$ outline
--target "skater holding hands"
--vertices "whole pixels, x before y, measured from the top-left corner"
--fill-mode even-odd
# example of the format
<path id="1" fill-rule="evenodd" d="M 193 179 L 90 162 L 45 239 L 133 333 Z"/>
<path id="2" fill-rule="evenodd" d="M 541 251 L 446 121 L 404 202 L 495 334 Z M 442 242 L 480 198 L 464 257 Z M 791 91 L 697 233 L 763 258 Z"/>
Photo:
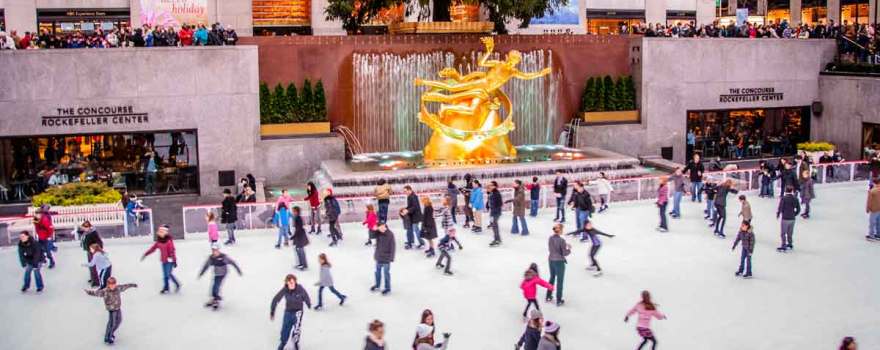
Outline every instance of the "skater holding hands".
<path id="1" fill-rule="evenodd" d="M 650 324 L 652 317 L 662 321 L 667 317 L 662 313 L 658 311 L 656 305 L 652 302 L 650 292 L 646 290 L 641 293 L 641 301 L 636 304 L 627 314 L 623 322 L 628 322 L 629 317 L 635 314 L 638 315 L 637 329 L 639 336 L 644 339 L 636 350 L 641 350 L 648 341 L 652 342 L 651 349 L 656 350 L 657 341 L 650 328 Z"/>
<path id="2" fill-rule="evenodd" d="M 536 268 L 529 267 L 524 274 L 524 278 L 520 285 L 523 295 L 527 302 L 527 304 L 522 314 L 523 319 L 526 317 L 531 306 L 534 305 L 536 309 L 540 310 L 539 304 L 536 302 L 537 287 L 541 286 L 551 291 L 555 290 L 553 286 L 539 277 Z"/>
<path id="3" fill-rule="evenodd" d="M 82 266 L 84 267 L 91 268 L 95 268 L 98 272 L 99 289 L 103 289 L 106 288 L 108 279 L 112 276 L 112 265 L 101 245 L 97 243 L 93 243 L 89 248 L 92 256 L 91 260 Z"/>

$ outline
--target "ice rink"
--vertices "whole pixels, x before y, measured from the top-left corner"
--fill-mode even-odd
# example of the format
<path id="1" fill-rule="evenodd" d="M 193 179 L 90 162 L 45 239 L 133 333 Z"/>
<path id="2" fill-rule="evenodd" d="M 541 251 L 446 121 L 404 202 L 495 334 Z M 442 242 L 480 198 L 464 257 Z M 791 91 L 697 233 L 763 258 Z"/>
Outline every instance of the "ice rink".
<path id="1" fill-rule="evenodd" d="M 659 349 L 835 349 L 843 336 L 855 336 L 861 349 L 880 349 L 880 243 L 866 242 L 865 183 L 817 186 L 811 220 L 798 219 L 795 229 L 795 253 L 777 254 L 779 226 L 774 216 L 777 201 L 749 195 L 755 217 L 754 279 L 744 280 L 734 277 L 740 253 L 731 251 L 740 204 L 729 197 L 728 239 L 714 238 L 702 217 L 703 204 L 683 200 L 683 218 L 670 221 L 670 233 L 656 233 L 657 209 L 649 202 L 615 204 L 608 212 L 592 216 L 596 228 L 618 236 L 607 240 L 598 256 L 606 275 L 596 279 L 586 270 L 589 245 L 574 241 L 565 279 L 565 305 L 561 307 L 540 302 L 546 318 L 561 323 L 561 338 L 564 349 L 633 349 L 639 341 L 633 320 L 623 324 L 624 313 L 638 300 L 640 291 L 648 288 L 669 320 L 653 322 Z M 306 248 L 311 269 L 304 272 L 295 271 L 293 248 L 275 250 L 275 231 L 238 232 L 239 244 L 223 250 L 243 267 L 244 277 L 233 274 L 227 278 L 223 289 L 224 303 L 218 312 L 202 307 L 210 292 L 210 272 L 200 280 L 196 277 L 210 250 L 204 234 L 176 242 L 180 268 L 174 271 L 184 286 L 179 294 L 160 295 L 161 275 L 157 254 L 138 261 L 151 242 L 144 238 L 107 240 L 106 248 L 113 263 L 113 273 L 121 283 L 138 283 L 140 287 L 123 293 L 123 320 L 115 347 L 121 349 L 275 349 L 282 321 L 269 321 L 269 303 L 287 273 L 295 272 L 316 303 L 317 255 L 325 251 L 332 261 L 336 287 L 350 298 L 341 308 L 333 295 L 325 291 L 325 310 L 305 312 L 301 349 L 362 349 L 368 321 L 379 319 L 386 323 L 389 350 L 409 349 L 422 309 L 434 310 L 438 333 L 452 332 L 450 349 L 511 349 L 525 327 L 520 314 L 525 304 L 519 286 L 524 271 L 531 262 L 538 262 L 542 278 L 548 278 L 547 243 L 554 213 L 550 209 L 529 220 L 530 237 L 510 236 L 511 215 L 505 212 L 500 222 L 504 243 L 500 248 L 488 248 L 492 233 L 459 235 L 465 250 L 453 252 L 453 277 L 445 276 L 420 252 L 402 250 L 405 233 L 397 220 L 390 223 L 398 242 L 397 259 L 392 265 L 392 294 L 387 296 L 371 293 L 374 265 L 371 249 L 363 246 L 367 231 L 358 224 L 343 225 L 345 239 L 340 247 L 327 248 L 328 238 L 311 236 L 312 244 Z M 43 271 L 47 289 L 40 295 L 19 292 L 22 273 L 15 249 L 0 249 L 0 301 L 0 318 L 4 323 L 0 349 L 54 349 L 73 350 L 102 348 L 106 313 L 101 299 L 85 295 L 88 273 L 81 265 L 86 256 L 75 242 L 60 243 L 57 268 Z M 569 211 L 567 229 L 574 230 L 573 215 Z"/>

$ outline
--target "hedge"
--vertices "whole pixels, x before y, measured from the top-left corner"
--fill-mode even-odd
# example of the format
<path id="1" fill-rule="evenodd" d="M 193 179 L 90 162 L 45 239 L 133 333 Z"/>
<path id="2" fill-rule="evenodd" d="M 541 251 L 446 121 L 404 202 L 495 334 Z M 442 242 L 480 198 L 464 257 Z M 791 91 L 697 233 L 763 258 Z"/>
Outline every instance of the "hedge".
<path id="1" fill-rule="evenodd" d="M 94 204 L 111 204 L 121 201 L 121 194 L 117 191 L 103 183 L 89 182 L 76 182 L 52 187 L 40 194 L 36 195 L 32 198 L 32 206 L 37 207 L 47 203 L 51 206 L 70 206 Z"/>
<path id="2" fill-rule="evenodd" d="M 587 81 L 582 94 L 580 112 L 587 112 L 619 111 L 636 109 L 636 98 L 634 81 L 631 76 L 621 76 L 614 80 L 611 76 L 607 76 L 601 77 L 590 77 Z"/>
<path id="3" fill-rule="evenodd" d="M 299 123 L 310 122 L 328 122 L 325 91 L 322 83 L 319 79 L 313 89 L 310 80 L 305 79 L 300 90 L 292 81 L 285 87 L 279 83 L 272 89 L 264 82 L 260 84 L 259 94 L 260 108 L 260 118 L 261 124 Z"/>

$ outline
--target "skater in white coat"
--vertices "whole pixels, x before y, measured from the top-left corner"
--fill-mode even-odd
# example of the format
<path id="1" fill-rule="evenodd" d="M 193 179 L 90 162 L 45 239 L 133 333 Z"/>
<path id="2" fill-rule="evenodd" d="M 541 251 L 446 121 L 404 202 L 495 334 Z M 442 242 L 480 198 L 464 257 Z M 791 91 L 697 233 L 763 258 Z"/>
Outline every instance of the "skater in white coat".
<path id="1" fill-rule="evenodd" d="M 605 173 L 600 171 L 599 178 L 595 180 L 597 185 L 597 192 L 599 196 L 600 202 L 600 206 L 597 212 L 601 213 L 608 209 L 608 203 L 610 200 L 610 195 L 612 191 L 613 193 L 613 188 Z"/>

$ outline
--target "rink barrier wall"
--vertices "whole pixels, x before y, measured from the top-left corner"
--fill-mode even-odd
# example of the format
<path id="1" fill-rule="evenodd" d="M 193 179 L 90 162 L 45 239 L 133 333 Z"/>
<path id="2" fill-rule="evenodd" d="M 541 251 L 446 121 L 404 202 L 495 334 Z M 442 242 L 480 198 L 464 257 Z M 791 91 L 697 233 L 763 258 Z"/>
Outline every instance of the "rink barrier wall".
<path id="1" fill-rule="evenodd" d="M 871 178 L 868 162 L 863 161 L 849 161 L 836 163 L 811 165 L 810 169 L 816 184 L 822 184 L 866 181 Z M 669 175 L 614 179 L 609 180 L 613 189 L 608 198 L 609 203 L 656 199 L 656 191 L 660 178 Z M 236 223 L 236 230 L 275 229 L 271 222 L 274 212 L 275 202 L 262 202 L 260 203 L 242 203 L 238 205 L 238 219 Z M 744 169 L 742 170 L 718 171 L 704 173 L 704 182 L 720 182 L 731 179 L 735 188 L 742 192 L 756 191 L 760 189 L 760 169 Z M 184 238 L 188 234 L 207 232 L 207 223 L 205 218 L 209 210 L 220 216 L 220 205 L 195 205 L 182 207 Z M 363 222 L 366 204 L 376 204 L 374 197 L 362 196 L 358 197 L 339 197 L 341 212 L 339 222 Z M 388 213 L 389 220 L 398 219 L 397 211 L 406 206 L 406 194 L 391 195 Z M 539 209 L 556 207 L 551 184 L 543 184 L 540 192 Z M 513 188 L 505 187 L 499 189 L 505 202 L 503 212 L 512 210 Z M 307 201 L 294 201 L 290 205 L 300 207 L 307 229 L 310 224 L 309 206 Z M 435 206 L 439 205 L 446 192 L 422 192 L 418 196 L 428 196 Z M 586 187 L 594 202 L 599 203 L 598 191 L 594 180 Z M 458 195 L 457 215 L 463 215 L 463 195 Z M 573 191 L 572 186 L 577 179 L 569 178 L 569 195 Z M 779 194 L 779 180 L 774 180 L 774 193 Z M 689 178 L 685 175 L 686 187 L 689 191 L 692 187 Z M 221 223 L 220 230 L 225 230 Z M 527 190 L 526 195 L 528 200 L 529 194 Z"/>
<path id="2" fill-rule="evenodd" d="M 152 210 L 147 208 L 135 210 L 135 214 L 131 216 L 121 209 L 113 210 L 80 211 L 76 213 L 61 213 L 52 215 L 55 232 L 55 241 L 80 241 L 77 230 L 81 223 L 87 220 L 92 224 L 104 239 L 152 235 L 156 228 L 154 223 Z M 0 217 L 0 246 L 10 246 L 17 245 L 20 232 L 26 231 L 35 236 L 32 214 L 18 216 L 6 217 Z"/>

